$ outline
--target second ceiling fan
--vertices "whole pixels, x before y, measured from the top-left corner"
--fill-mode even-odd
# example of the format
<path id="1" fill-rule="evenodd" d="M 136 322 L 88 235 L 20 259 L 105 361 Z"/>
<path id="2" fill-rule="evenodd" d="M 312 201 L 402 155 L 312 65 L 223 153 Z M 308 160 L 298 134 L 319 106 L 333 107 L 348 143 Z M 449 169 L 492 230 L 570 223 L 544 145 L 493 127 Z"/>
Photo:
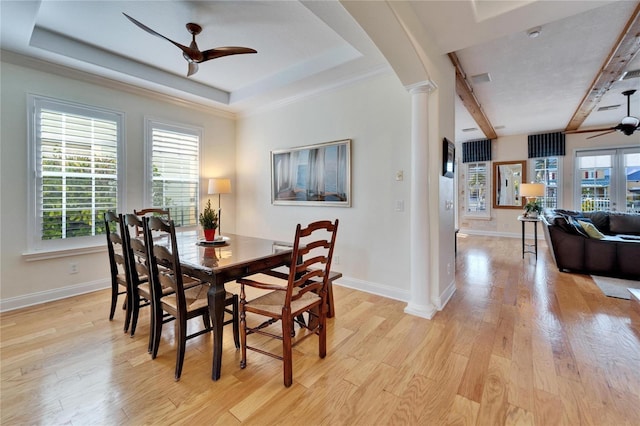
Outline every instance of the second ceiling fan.
<path id="1" fill-rule="evenodd" d="M 640 120 L 636 117 L 630 115 L 630 98 L 637 90 L 628 90 L 621 93 L 627 97 L 627 116 L 622 119 L 620 123 L 613 127 L 608 128 L 604 128 L 584 130 L 567 131 L 568 134 L 586 133 L 595 132 L 601 132 L 600 134 L 589 137 L 588 139 L 594 138 L 617 131 L 621 132 L 628 136 L 632 135 L 637 130 L 640 128 Z"/>
<path id="2" fill-rule="evenodd" d="M 193 23 L 187 23 L 186 27 L 188 31 L 192 36 L 192 40 L 189 46 L 185 46 L 170 39 L 155 31 L 123 12 L 123 15 L 140 28 L 152 35 L 159 37 L 168 41 L 182 50 L 183 56 L 188 61 L 188 70 L 187 77 L 195 74 L 198 70 L 198 64 L 209 60 L 231 55 L 241 54 L 258 53 L 255 49 L 244 47 L 229 46 L 225 47 L 219 47 L 202 51 L 198 47 L 195 38 L 203 29 L 200 25 Z"/>

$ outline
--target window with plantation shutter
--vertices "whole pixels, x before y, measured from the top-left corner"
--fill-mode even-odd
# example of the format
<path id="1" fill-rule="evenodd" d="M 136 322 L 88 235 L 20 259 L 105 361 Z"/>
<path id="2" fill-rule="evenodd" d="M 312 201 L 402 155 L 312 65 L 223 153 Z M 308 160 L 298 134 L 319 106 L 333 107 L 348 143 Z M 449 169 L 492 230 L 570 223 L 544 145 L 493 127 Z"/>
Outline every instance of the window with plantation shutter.
<path id="1" fill-rule="evenodd" d="M 104 234 L 103 214 L 108 210 L 117 211 L 119 203 L 119 157 L 122 122 L 122 114 L 110 111 L 31 95 L 28 102 L 33 109 L 30 115 L 30 158 L 34 170 L 31 188 L 30 208 L 34 222 L 32 229 L 31 246 L 36 249 L 54 246 L 51 242 L 84 237 L 93 237 Z"/>
<path id="2" fill-rule="evenodd" d="M 184 126 L 166 124 L 151 120 L 147 120 L 147 146 L 151 161 L 147 163 L 147 174 L 148 178 L 146 199 L 150 202 L 151 206 L 170 210 L 171 217 L 177 226 L 197 226 L 199 198 L 200 143 L 202 135 L 201 129 Z"/>
<path id="3" fill-rule="evenodd" d="M 465 216 L 473 218 L 481 218 L 486 219 L 490 218 L 490 207 L 491 203 L 490 196 L 490 162 L 469 162 L 465 164 L 465 173 L 462 177 L 465 186 L 464 189 Z"/>

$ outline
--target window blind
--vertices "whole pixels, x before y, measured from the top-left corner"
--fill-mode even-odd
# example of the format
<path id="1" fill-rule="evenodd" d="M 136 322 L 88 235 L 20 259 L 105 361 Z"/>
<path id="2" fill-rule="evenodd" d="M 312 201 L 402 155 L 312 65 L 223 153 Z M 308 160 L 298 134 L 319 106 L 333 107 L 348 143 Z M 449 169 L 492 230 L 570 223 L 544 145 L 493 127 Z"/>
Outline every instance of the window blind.
<path id="1" fill-rule="evenodd" d="M 50 109 L 41 108 L 36 111 L 37 139 L 36 149 L 37 161 L 37 173 L 41 180 L 36 191 L 38 195 L 37 214 L 41 224 L 41 238 L 45 240 L 84 236 L 92 236 L 103 232 L 102 218 L 105 211 L 117 209 L 117 165 L 118 124 L 115 120 L 103 119 Z"/>
<path id="2" fill-rule="evenodd" d="M 463 163 L 489 161 L 491 161 L 491 139 L 483 139 L 479 140 L 464 142 L 462 143 L 463 153 Z"/>
<path id="3" fill-rule="evenodd" d="M 528 135 L 528 158 L 534 158 L 554 156 L 565 156 L 565 134 L 561 132 L 553 132 L 549 133 L 532 135 Z"/>
<path id="4" fill-rule="evenodd" d="M 171 217 L 175 222 L 177 226 L 191 226 L 197 224 L 199 181 L 199 150 L 200 138 L 198 134 L 185 133 L 166 129 L 159 127 L 152 127 L 152 201 L 153 207 L 158 207 L 170 210 Z"/>

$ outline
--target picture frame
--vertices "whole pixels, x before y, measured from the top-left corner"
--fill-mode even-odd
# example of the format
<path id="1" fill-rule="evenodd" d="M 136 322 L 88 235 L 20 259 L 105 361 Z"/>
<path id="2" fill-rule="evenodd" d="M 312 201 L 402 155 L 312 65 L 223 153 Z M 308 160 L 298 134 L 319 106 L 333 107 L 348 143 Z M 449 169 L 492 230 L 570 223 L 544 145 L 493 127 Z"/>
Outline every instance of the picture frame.
<path id="1" fill-rule="evenodd" d="M 323 143 L 271 151 L 271 199 L 273 205 L 326 206 L 351 207 L 351 138 Z"/>
<path id="2" fill-rule="evenodd" d="M 443 167 L 442 174 L 444 177 L 453 178 L 455 170 L 455 145 L 450 141 L 446 137 L 443 140 Z"/>

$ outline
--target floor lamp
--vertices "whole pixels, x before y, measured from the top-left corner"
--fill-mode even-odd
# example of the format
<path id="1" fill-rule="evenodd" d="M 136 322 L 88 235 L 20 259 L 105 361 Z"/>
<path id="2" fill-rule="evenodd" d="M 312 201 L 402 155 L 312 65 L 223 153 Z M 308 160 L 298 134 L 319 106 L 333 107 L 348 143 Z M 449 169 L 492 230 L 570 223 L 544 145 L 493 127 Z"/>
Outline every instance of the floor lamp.
<path id="1" fill-rule="evenodd" d="M 208 190 L 208 195 L 218 195 L 218 237 L 215 239 L 222 239 L 223 237 L 221 229 L 221 200 L 220 198 L 221 194 L 226 194 L 231 193 L 231 186 L 230 179 L 224 178 L 213 178 L 209 179 Z"/>

